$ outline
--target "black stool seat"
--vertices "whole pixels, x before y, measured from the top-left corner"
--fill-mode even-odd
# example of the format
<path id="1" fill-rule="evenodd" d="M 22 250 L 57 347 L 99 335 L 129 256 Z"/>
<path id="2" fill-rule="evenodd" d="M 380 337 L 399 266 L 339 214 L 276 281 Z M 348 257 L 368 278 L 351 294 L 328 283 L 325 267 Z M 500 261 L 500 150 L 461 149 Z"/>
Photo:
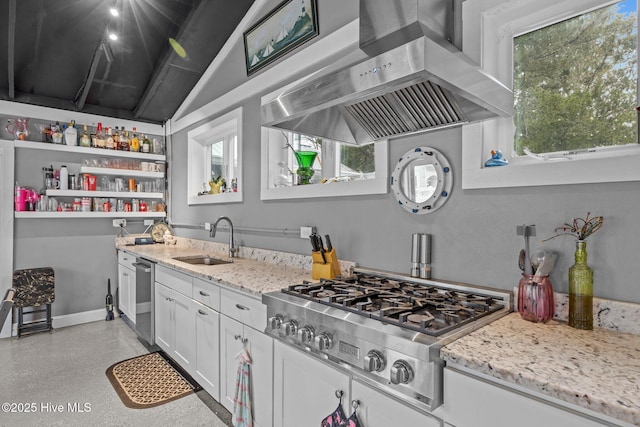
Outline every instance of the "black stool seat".
<path id="1" fill-rule="evenodd" d="M 25 333 L 48 331 L 52 330 L 51 304 L 55 299 L 55 277 L 53 268 L 49 267 L 36 268 L 16 270 L 13 276 L 13 287 L 16 291 L 12 301 L 14 305 L 18 310 L 18 337 Z M 24 314 L 38 313 L 41 312 L 46 312 L 46 319 L 25 323 L 23 319 Z M 47 306 L 43 309 L 34 309 L 30 311 L 22 310 L 27 307 L 39 307 L 43 305 Z"/>

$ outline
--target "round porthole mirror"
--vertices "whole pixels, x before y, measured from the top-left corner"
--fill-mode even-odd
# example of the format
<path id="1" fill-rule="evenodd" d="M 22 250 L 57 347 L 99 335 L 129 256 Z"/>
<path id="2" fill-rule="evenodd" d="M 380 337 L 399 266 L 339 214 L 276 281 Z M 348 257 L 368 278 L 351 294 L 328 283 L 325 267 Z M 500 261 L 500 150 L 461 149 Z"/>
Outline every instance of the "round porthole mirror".
<path id="1" fill-rule="evenodd" d="M 391 181 L 392 190 L 399 204 L 406 210 L 415 214 L 426 214 L 437 210 L 448 200 L 453 186 L 453 178 L 451 168 L 448 161 L 442 153 L 430 147 L 418 147 L 408 152 L 400 158 L 392 174 Z"/>

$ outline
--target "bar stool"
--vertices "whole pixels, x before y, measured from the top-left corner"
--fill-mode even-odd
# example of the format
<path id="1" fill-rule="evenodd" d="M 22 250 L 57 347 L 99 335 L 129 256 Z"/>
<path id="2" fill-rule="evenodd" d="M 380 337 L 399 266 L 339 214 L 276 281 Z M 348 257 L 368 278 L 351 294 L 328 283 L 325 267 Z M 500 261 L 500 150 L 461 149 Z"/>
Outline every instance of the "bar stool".
<path id="1" fill-rule="evenodd" d="M 55 281 L 54 270 L 50 267 L 35 268 L 16 270 L 13 276 L 13 287 L 16 291 L 13 300 L 14 305 L 18 310 L 18 337 L 25 334 L 48 331 L 52 331 L 52 324 L 51 305 L 55 299 L 55 295 L 54 291 Z M 23 318 L 25 314 L 41 313 L 46 311 L 46 318 L 43 320 L 37 320 L 25 323 Z M 24 311 L 28 307 L 33 307 L 32 311 Z M 47 306 L 44 308 L 37 308 L 43 305 Z"/>

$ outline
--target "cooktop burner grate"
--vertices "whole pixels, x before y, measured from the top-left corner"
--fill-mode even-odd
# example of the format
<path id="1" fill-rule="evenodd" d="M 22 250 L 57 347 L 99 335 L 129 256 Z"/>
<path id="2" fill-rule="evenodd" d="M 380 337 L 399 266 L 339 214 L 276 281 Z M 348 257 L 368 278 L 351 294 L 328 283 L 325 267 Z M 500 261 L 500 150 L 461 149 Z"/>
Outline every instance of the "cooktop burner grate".
<path id="1" fill-rule="evenodd" d="M 394 279 L 367 274 L 359 274 L 353 277 L 333 279 L 322 279 L 320 283 L 311 283 L 307 282 L 289 287 L 282 292 L 381 321 L 434 336 L 438 336 L 503 308 L 493 297 L 471 292 L 453 290 L 433 285 Z"/>

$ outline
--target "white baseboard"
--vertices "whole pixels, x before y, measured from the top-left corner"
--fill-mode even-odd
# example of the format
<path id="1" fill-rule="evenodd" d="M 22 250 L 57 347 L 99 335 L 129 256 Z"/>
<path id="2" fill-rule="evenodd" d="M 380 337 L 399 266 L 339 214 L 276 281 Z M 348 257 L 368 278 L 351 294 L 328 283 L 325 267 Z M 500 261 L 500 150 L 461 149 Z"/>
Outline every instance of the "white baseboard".
<path id="1" fill-rule="evenodd" d="M 93 322 L 106 319 L 106 313 L 105 308 L 88 311 L 56 316 L 52 317 L 53 329 Z M 12 336 L 17 336 L 17 323 L 12 324 Z M 25 313 L 24 320 L 27 321 L 32 321 L 35 316 L 29 316 Z M 45 318 L 41 314 L 40 318 Z"/>

